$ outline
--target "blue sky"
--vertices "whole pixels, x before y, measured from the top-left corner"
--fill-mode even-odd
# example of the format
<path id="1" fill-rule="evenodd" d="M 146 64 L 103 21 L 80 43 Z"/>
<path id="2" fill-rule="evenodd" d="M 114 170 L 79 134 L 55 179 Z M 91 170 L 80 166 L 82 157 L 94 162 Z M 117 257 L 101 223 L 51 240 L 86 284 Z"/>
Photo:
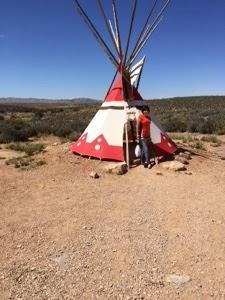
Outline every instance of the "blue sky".
<path id="1" fill-rule="evenodd" d="M 114 68 L 94 39 L 78 15 L 73 9 L 71 0 L 0 0 L 0 97 L 16 97 L 61 98 L 88 97 L 99 99 L 103 98 L 114 74 Z M 140 91 L 144 98 L 157 98 L 175 96 L 198 95 L 225 95 L 225 0 L 173 0 L 163 20 L 142 53 L 147 55 L 145 67 L 140 87 Z M 95 0 L 80 0 L 99 30 L 104 33 L 103 36 L 109 41 L 97 8 Z M 125 40 L 131 0 L 117 0 L 122 34 Z M 134 26 L 135 31 L 132 37 L 136 37 L 144 18 L 149 0 L 139 0 L 136 22 Z M 110 0 L 102 0 L 108 13 L 110 13 Z"/>

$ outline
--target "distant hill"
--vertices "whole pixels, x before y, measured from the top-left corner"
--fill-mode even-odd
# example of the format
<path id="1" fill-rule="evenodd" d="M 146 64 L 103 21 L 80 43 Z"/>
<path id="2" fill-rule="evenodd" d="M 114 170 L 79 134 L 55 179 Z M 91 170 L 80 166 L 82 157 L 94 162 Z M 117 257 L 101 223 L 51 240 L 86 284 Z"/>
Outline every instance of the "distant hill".
<path id="1" fill-rule="evenodd" d="M 95 104 L 100 103 L 103 101 L 89 98 L 82 97 L 84 98 L 61 99 L 57 99 L 27 98 L 7 97 L 3 97 L 1 98 L 0 99 L 0 103 L 4 103 L 8 104 L 13 103 L 43 103 L 50 103 L 54 104 L 55 103 L 59 104 L 63 103 L 86 104 Z M 169 98 L 155 99 L 144 99 L 152 102 L 148 103 L 152 105 L 154 101 L 161 101 L 159 100 L 166 101 L 178 101 L 178 102 L 191 100 L 189 101 L 224 101 L 225 99 L 225 95 L 223 96 L 196 96 L 176 97 Z"/>
<path id="2" fill-rule="evenodd" d="M 53 99 L 27 98 L 8 97 L 4 98 L 0 98 L 0 103 L 39 103 L 55 103 L 55 102 L 59 103 L 63 102 L 63 103 L 67 102 L 72 103 L 83 103 L 81 104 L 89 103 L 87 104 L 95 103 L 99 102 L 99 100 L 88 98 L 82 98 L 64 99 Z"/>

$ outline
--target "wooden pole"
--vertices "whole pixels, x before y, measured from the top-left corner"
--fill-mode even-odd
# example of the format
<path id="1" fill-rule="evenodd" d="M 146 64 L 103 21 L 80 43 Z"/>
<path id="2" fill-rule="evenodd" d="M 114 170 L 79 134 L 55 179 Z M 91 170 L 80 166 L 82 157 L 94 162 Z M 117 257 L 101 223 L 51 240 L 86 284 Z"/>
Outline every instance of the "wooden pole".
<path id="1" fill-rule="evenodd" d="M 97 0 L 97 2 L 99 6 L 100 11 L 102 15 L 107 29 L 112 41 L 116 51 L 120 59 L 121 55 L 118 48 L 115 40 L 111 30 L 110 27 L 110 26 L 105 13 L 101 0 Z"/>
<path id="2" fill-rule="evenodd" d="M 131 54 L 129 60 L 128 58 L 127 66 L 130 66 L 133 60 L 134 60 L 133 58 L 135 54 L 135 53 L 140 52 L 140 48 L 143 44 L 144 42 L 144 45 L 147 39 L 148 39 L 150 35 L 148 34 L 152 31 L 154 31 L 153 29 L 156 25 L 160 19 L 164 12 L 168 6 L 170 4 L 171 0 L 167 0 L 165 4 L 162 8 L 152 24 L 148 27 L 147 23 L 152 13 L 153 12 L 157 1 L 154 4 L 152 10 L 151 10 L 144 26 L 141 34 L 136 44 L 132 53 Z"/>
<path id="3" fill-rule="evenodd" d="M 137 0 L 133 0 L 133 8 L 131 18 L 129 29 L 127 40 L 125 53 L 124 60 L 124 64 L 126 64 L 126 60 L 129 46 L 131 34 L 133 26 L 134 19 L 135 15 L 135 13 L 137 5 Z"/>
<path id="4" fill-rule="evenodd" d="M 123 55 L 122 51 L 121 36 L 120 38 L 119 24 L 117 12 L 116 4 L 115 0 L 112 0 L 113 18 L 114 16 L 114 25 L 116 30 L 116 34 L 118 42 L 119 49 L 120 55 L 121 60 Z"/>
<path id="5" fill-rule="evenodd" d="M 125 128 L 126 142 L 126 162 L 129 170 L 130 167 L 129 154 L 129 146 L 128 131 L 128 120 L 126 120 Z"/>
<path id="6" fill-rule="evenodd" d="M 95 38 L 103 50 L 111 61 L 115 66 L 117 69 L 119 65 L 119 64 L 113 53 L 111 51 L 105 42 L 100 34 L 97 30 L 92 22 L 83 9 L 79 3 L 78 0 L 74 0 L 74 6 L 84 21 Z"/>
<path id="7" fill-rule="evenodd" d="M 154 0 L 153 4 L 154 5 L 150 7 L 150 11 L 148 12 L 146 20 L 142 28 L 141 33 L 140 33 L 134 48 L 130 57 L 131 58 L 133 54 L 133 53 L 136 49 L 138 45 L 139 44 L 142 37 L 144 33 L 147 28 L 149 20 L 155 8 L 158 1 L 159 0 Z"/>

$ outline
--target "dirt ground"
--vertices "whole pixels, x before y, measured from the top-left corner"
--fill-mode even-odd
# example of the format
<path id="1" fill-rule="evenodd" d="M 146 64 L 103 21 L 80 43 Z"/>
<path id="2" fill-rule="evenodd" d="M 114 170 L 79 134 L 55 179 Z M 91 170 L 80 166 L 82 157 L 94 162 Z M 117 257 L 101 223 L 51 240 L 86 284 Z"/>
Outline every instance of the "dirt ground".
<path id="1" fill-rule="evenodd" d="M 193 156 L 187 169 L 192 175 L 161 170 L 162 175 L 156 175 L 157 167 L 148 170 L 140 166 L 132 169 L 125 175 L 121 176 L 106 174 L 101 170 L 103 163 L 96 160 L 88 160 L 69 153 L 69 144 L 55 144 L 56 138 L 49 138 L 42 141 L 47 145 L 47 152 L 36 155 L 41 159 L 45 159 L 48 164 L 26 171 L 5 165 L 4 159 L 0 159 L 0 299 L 134 299 L 202 299 L 225 299 L 225 161 L 220 159 L 216 154 L 205 157 Z M 89 173 L 94 170 L 101 174 L 99 179 L 90 178 Z M 176 282 L 169 282 L 172 274 L 179 276 Z M 225 154 L 224 145 L 215 150 Z M 0 154 L 7 155 L 7 151 L 0 148 Z"/>

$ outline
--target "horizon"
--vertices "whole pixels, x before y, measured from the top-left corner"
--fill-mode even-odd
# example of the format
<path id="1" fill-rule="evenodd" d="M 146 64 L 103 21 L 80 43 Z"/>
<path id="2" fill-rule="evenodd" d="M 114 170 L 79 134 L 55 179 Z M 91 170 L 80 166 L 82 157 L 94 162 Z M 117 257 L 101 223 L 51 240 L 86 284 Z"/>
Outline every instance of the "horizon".
<path id="1" fill-rule="evenodd" d="M 15 100 L 13 99 L 22 100 L 38 100 L 57 101 L 64 101 L 83 100 L 89 100 L 94 102 L 95 101 L 101 102 L 105 100 L 87 97 L 83 97 L 67 98 L 48 98 L 44 97 L 40 98 L 32 97 L 0 97 L 0 101 L 4 100 L 5 99 L 10 99 Z M 144 98 L 143 100 L 147 101 L 156 100 L 171 100 L 179 98 L 183 99 L 184 98 L 204 98 L 215 97 L 225 97 L 225 93 L 224 95 L 219 95 L 219 94 L 217 95 L 193 95 L 181 96 L 177 96 L 158 98 Z"/>
<path id="2" fill-rule="evenodd" d="M 34 2 L 26 0 L 21 0 L 19 7 L 15 0 L 0 3 L 0 48 L 1 52 L 0 61 L 1 68 L 0 81 L 0 94 L 5 98 L 22 98 L 65 99 L 82 98 L 103 99 L 113 76 L 114 69 L 78 15 L 73 10 L 71 0 L 62 2 L 50 0 Z M 187 1 L 182 0 L 178 2 L 173 1 L 166 13 L 162 22 L 142 52 L 139 59 L 146 53 L 147 57 L 139 90 L 144 99 L 158 99 L 180 97 L 198 97 L 204 95 L 225 95 L 225 62 L 224 58 L 225 48 L 225 1 L 217 0 L 216 4 L 209 0 Z M 147 7 L 146 1 L 140 0 L 132 38 L 133 43 L 142 25 L 144 12 Z M 99 14 L 95 4 L 89 2 L 85 9 L 98 28 L 103 25 L 102 19 L 98 20 Z M 120 17 L 127 8 L 128 0 L 124 1 L 118 1 Z M 121 21 L 122 34 L 126 37 L 124 32 L 130 12 L 129 11 Z M 106 11 L 109 11 L 108 3 L 104 2 Z M 81 0 L 81 5 L 85 3 Z M 106 33 L 106 30 L 100 31 Z"/>

